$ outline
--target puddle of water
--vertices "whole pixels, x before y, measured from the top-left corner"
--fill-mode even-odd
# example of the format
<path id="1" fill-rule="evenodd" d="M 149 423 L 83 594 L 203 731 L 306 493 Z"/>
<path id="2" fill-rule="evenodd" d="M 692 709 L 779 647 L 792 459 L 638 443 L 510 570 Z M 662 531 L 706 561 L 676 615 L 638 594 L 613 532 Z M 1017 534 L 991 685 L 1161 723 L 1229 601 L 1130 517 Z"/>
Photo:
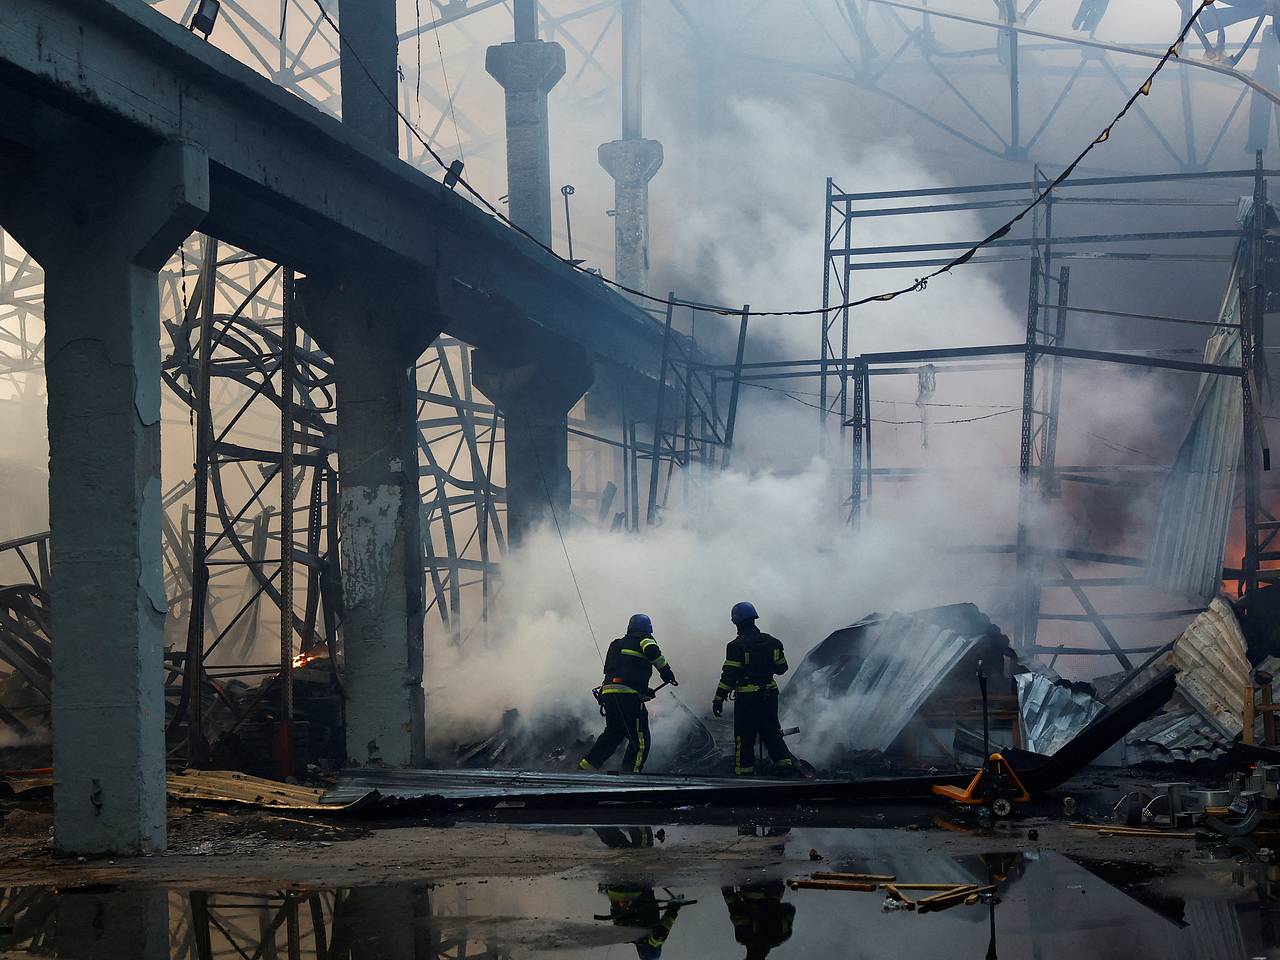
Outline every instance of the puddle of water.
<path id="1" fill-rule="evenodd" d="M 747 960 L 842 957 L 875 960 L 1000 958 L 1011 960 L 1232 960 L 1280 956 L 1280 868 L 1214 867 L 1162 876 L 1143 865 L 1116 861 L 1077 862 L 1054 853 L 950 857 L 926 851 L 903 854 L 901 841 L 888 831 L 799 829 L 777 832 L 772 838 L 791 855 L 817 847 L 827 859 L 814 868 L 896 875 L 902 882 L 995 884 L 995 898 L 934 913 L 886 912 L 884 893 L 789 889 L 783 875 L 731 876 L 720 882 L 679 883 L 669 878 L 611 874 L 587 878 L 578 871 L 560 877 L 266 892 L 227 889 L 191 892 L 137 887 L 0 889 L 0 958 L 51 956 L 93 960 L 209 960 L 238 957 L 301 960 L 627 960 Z M 729 848 L 741 839 L 735 832 L 670 826 L 663 837 L 648 827 L 592 827 L 599 841 L 617 849 L 718 838 Z"/>

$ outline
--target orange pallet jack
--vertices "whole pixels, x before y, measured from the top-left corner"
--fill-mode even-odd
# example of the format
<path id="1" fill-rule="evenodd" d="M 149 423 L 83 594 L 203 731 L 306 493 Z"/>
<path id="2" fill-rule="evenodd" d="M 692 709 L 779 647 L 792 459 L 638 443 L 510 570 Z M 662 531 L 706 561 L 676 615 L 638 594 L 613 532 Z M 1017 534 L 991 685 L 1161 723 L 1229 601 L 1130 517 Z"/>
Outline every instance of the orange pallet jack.
<path id="1" fill-rule="evenodd" d="M 977 677 L 982 698 L 984 755 L 985 761 L 966 788 L 935 784 L 931 789 L 934 794 L 957 803 L 969 806 L 986 806 L 995 817 L 1005 818 L 1012 812 L 1012 803 L 1024 803 L 1031 800 L 1030 794 L 1007 759 L 997 752 L 991 752 L 990 743 L 987 677 L 979 660 Z"/>

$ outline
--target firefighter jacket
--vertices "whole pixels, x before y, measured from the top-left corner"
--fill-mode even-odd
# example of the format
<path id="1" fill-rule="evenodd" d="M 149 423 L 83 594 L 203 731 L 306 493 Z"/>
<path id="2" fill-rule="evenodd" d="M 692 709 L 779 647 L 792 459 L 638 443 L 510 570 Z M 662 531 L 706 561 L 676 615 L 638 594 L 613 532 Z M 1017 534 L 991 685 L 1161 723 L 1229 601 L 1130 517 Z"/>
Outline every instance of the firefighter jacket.
<path id="1" fill-rule="evenodd" d="M 656 668 L 664 680 L 669 681 L 675 675 L 653 636 L 629 636 L 612 641 L 605 656 L 604 667 L 604 681 L 600 694 L 623 693 L 643 695 L 648 688 L 652 671 Z"/>
<path id="2" fill-rule="evenodd" d="M 738 636 L 728 643 L 720 681 L 715 697 L 719 700 L 725 699 L 732 690 L 740 694 L 767 691 L 777 692 L 778 688 L 774 676 L 784 674 L 788 668 L 782 643 L 774 637 L 762 632 L 752 624 L 743 624 Z"/>
<path id="3" fill-rule="evenodd" d="M 677 919 L 682 903 L 670 902 L 663 906 L 658 901 L 652 888 L 629 885 L 610 885 L 603 888 L 610 900 L 610 917 L 615 926 L 644 928 L 645 934 L 632 941 L 640 960 L 658 960 L 661 956 L 663 948 Z"/>

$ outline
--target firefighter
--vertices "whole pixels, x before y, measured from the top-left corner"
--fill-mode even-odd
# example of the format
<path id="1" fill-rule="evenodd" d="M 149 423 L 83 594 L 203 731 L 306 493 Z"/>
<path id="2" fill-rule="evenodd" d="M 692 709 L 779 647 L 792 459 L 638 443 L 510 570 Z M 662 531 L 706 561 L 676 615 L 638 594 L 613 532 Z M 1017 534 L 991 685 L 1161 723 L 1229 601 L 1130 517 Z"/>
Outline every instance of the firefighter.
<path id="1" fill-rule="evenodd" d="M 601 887 L 611 901 L 609 918 L 616 926 L 638 928 L 644 931 L 639 937 L 630 942 L 635 946 L 639 960 L 658 960 L 681 908 L 688 903 L 681 898 L 676 897 L 664 902 L 659 901 L 652 887 L 638 884 L 608 884 Z"/>
<path id="2" fill-rule="evenodd" d="M 582 770 L 597 770 L 608 761 L 623 740 L 628 742 L 623 762 L 623 772 L 640 774 L 649 752 L 650 744 L 649 724 L 645 702 L 654 695 L 649 686 L 652 670 L 656 668 L 664 682 L 678 686 L 673 670 L 654 639 L 651 617 L 638 612 L 630 618 L 625 636 L 610 643 L 604 662 L 604 680 L 597 697 L 606 720 L 605 729 L 579 765 Z"/>
<path id="3" fill-rule="evenodd" d="M 785 745 L 778 714 L 779 692 L 775 677 L 786 672 L 788 667 L 782 642 L 760 631 L 756 623 L 759 615 L 752 603 L 744 601 L 733 605 L 730 621 L 737 627 L 737 637 L 728 643 L 720 681 L 713 702 L 713 714 L 721 717 L 724 700 L 732 694 L 734 699 L 735 773 L 741 777 L 755 774 L 755 751 L 757 736 L 762 740 L 778 773 L 788 775 L 796 770 L 795 758 Z"/>
<path id="4" fill-rule="evenodd" d="M 772 949 L 787 941 L 792 933 L 795 910 L 794 904 L 783 902 L 784 884 L 779 880 L 733 887 L 723 887 L 722 892 L 734 929 L 736 941 L 747 949 L 746 960 L 764 960 Z"/>

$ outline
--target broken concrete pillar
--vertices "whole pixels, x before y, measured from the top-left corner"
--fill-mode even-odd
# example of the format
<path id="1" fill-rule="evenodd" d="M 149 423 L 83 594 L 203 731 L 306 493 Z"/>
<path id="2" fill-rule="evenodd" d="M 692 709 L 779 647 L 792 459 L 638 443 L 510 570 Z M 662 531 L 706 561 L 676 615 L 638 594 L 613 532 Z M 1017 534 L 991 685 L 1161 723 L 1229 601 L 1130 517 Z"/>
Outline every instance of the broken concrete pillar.
<path id="1" fill-rule="evenodd" d="M 44 267 L 49 447 L 53 654 L 53 734 L 55 845 L 62 851 L 87 854 L 147 852 L 164 848 L 166 837 L 163 659 L 163 623 L 167 608 L 162 569 L 162 495 L 160 471 L 160 316 L 158 270 L 208 212 L 208 158 L 195 147 L 178 143 L 137 150 L 86 138 L 33 158 L 28 176 L 8 178 L 0 193 L 0 221 Z"/>
<path id="2" fill-rule="evenodd" d="M 602 144 L 598 149 L 598 161 L 615 181 L 615 280 L 623 286 L 644 293 L 648 292 L 649 238 L 648 184 L 661 167 L 664 159 L 662 143 L 642 137 L 642 43 L 641 0 L 621 0 L 621 41 L 622 139 Z"/>
<path id="3" fill-rule="evenodd" d="M 339 517 L 347 761 L 354 765 L 421 766 L 425 761 L 425 697 L 422 685 L 424 594 L 414 367 L 418 356 L 442 330 L 432 286 L 370 266 L 310 277 L 298 283 L 302 323 L 334 361 L 338 449 Z"/>
<path id="4" fill-rule="evenodd" d="M 568 439 L 567 414 L 592 384 L 593 368 L 590 356 L 583 348 L 560 340 L 554 348 L 548 345 L 517 355 L 499 355 L 486 349 L 473 352 L 473 376 L 475 384 L 495 405 L 504 418 L 507 522 L 508 541 L 518 545 L 529 532 L 543 523 L 557 521 L 562 528 L 567 527 L 570 507 L 571 475 L 568 462 Z"/>
<path id="5" fill-rule="evenodd" d="M 507 160 L 509 207 L 511 220 L 548 246 L 552 237 L 547 95 L 565 73 L 565 54 L 560 44 L 534 39 L 519 40 L 488 47 L 485 68 L 504 87 L 506 104 Z"/>
<path id="6" fill-rule="evenodd" d="M 662 143 L 648 139 L 624 139 L 601 144 L 598 149 L 599 162 L 615 181 L 615 279 L 624 286 L 644 293 L 648 292 L 649 244 L 648 184 L 661 167 L 664 157 Z"/>

